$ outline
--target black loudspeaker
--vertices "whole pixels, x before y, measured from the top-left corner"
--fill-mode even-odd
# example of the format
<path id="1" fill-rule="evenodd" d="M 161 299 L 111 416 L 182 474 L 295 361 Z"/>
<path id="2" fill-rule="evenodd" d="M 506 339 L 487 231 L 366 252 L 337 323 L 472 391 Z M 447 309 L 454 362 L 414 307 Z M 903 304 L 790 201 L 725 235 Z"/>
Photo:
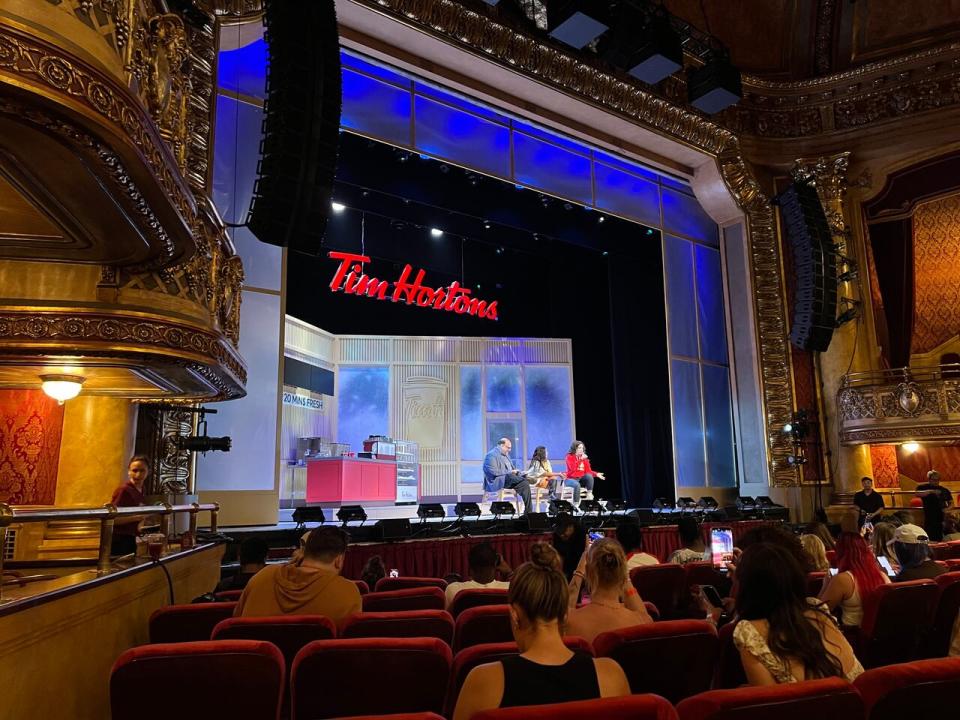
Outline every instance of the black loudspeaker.
<path id="1" fill-rule="evenodd" d="M 339 41 L 334 0 L 312 0 L 304 3 L 287 0 L 265 0 L 263 4 L 264 34 L 268 54 L 266 97 L 262 126 L 261 156 L 246 226 L 264 243 L 313 254 L 319 254 L 331 206 L 331 198 L 336 164 L 341 108 L 341 77 Z"/>
<path id="2" fill-rule="evenodd" d="M 401 518 L 399 519 L 382 519 L 377 522 L 376 526 L 379 530 L 380 538 L 384 540 L 408 539 L 411 535 L 411 526 L 408 518 Z"/>
<path id="3" fill-rule="evenodd" d="M 544 532 L 548 530 L 548 518 L 546 513 L 528 513 L 526 516 L 529 531 L 540 532 Z"/>
<path id="4" fill-rule="evenodd" d="M 827 350 L 836 327 L 838 282 L 836 257 L 829 225 L 815 188 L 808 184 L 795 182 L 774 200 L 779 206 L 788 241 L 792 249 L 795 274 L 795 289 L 793 319 L 790 337 L 792 344 L 800 349 L 823 352 Z"/>

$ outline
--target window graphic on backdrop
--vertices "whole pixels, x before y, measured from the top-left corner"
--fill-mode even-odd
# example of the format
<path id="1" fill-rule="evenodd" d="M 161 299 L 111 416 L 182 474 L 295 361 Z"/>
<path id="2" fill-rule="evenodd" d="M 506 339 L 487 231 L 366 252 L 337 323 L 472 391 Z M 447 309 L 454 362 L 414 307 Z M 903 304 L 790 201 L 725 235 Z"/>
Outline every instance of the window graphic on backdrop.
<path id="1" fill-rule="evenodd" d="M 402 386 L 402 403 L 407 439 L 419 444 L 420 449 L 438 449 L 442 447 L 446 436 L 448 409 L 448 384 L 444 380 L 432 377 L 420 376 L 412 376 L 405 379 Z"/>

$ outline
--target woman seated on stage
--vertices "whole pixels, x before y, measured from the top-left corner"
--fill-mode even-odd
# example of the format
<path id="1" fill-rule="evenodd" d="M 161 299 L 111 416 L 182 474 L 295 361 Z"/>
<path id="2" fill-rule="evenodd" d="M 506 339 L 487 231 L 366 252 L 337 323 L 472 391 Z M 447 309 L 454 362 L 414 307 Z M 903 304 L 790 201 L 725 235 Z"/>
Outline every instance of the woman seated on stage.
<path id="1" fill-rule="evenodd" d="M 549 489 L 551 496 L 559 496 L 559 488 L 562 480 L 563 486 L 570 487 L 574 490 L 574 504 L 579 506 L 580 498 L 580 485 L 576 480 L 564 479 L 563 473 L 557 473 L 552 470 L 552 466 L 548 458 L 546 446 L 537 446 L 533 454 L 527 473 L 527 478 L 533 486 Z"/>
<path id="2" fill-rule="evenodd" d="M 844 626 L 859 627 L 862 623 L 864 612 L 864 604 L 868 596 L 877 588 L 890 582 L 889 578 L 882 572 L 873 551 L 859 533 L 849 531 L 841 533 L 836 545 L 838 574 L 832 577 L 828 576 L 818 598 L 833 612 L 839 605 L 841 609 L 841 621 Z"/>
<path id="3" fill-rule="evenodd" d="M 736 610 L 740 619 L 734 631 L 734 639 L 749 683 L 756 686 L 800 682 L 804 680 L 829 677 L 840 677 L 852 681 L 864 670 L 832 616 L 823 604 L 806 596 L 806 576 L 794 554 L 782 546 L 762 542 L 752 545 L 744 550 L 737 566 L 739 589 L 736 599 Z"/>
<path id="4" fill-rule="evenodd" d="M 604 632 L 653 622 L 639 594 L 630 582 L 625 555 L 620 545 L 616 540 L 605 538 L 592 543 L 584 553 L 570 584 L 569 603 L 570 611 L 566 634 L 581 637 L 592 643 L 596 636 Z M 584 579 L 590 591 L 590 602 L 576 609 L 577 600 Z"/>
<path id="5" fill-rule="evenodd" d="M 571 651 L 564 645 L 561 633 L 567 614 L 568 589 L 565 578 L 554 566 L 555 556 L 545 544 L 537 543 L 531 549 L 531 560 L 515 571 L 509 590 L 510 619 L 513 632 L 521 654 L 474 668 L 468 675 L 458 697 L 453 720 L 467 720 L 480 711 L 500 707 L 516 707 L 628 695 L 630 688 L 623 671 L 615 661 L 607 658 L 595 659 L 587 653 Z"/>
<path id="6" fill-rule="evenodd" d="M 593 499 L 593 492 L 595 479 L 605 479 L 604 474 L 592 469 L 585 451 L 585 446 L 580 440 L 574 440 L 566 457 L 566 465 L 567 469 L 566 476 L 569 480 L 577 480 L 587 492 L 586 499 Z"/>

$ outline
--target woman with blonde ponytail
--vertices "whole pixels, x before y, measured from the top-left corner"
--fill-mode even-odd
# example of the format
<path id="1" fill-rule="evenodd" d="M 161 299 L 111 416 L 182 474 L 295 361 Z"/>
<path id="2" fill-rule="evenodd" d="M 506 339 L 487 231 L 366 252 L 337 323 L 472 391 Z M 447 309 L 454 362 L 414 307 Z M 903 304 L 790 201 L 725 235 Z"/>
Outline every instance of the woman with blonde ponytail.
<path id="1" fill-rule="evenodd" d="M 544 542 L 531 547 L 531 559 L 515 571 L 511 579 L 508 597 L 512 629 L 520 654 L 476 667 L 467 676 L 458 698 L 453 720 L 467 720 L 480 711 L 493 708 L 525 706 L 628 695 L 630 688 L 622 669 L 615 661 L 605 658 L 595 659 L 587 653 L 572 651 L 563 643 L 562 630 L 567 614 L 568 604 L 566 579 L 556 566 L 556 553 Z"/>

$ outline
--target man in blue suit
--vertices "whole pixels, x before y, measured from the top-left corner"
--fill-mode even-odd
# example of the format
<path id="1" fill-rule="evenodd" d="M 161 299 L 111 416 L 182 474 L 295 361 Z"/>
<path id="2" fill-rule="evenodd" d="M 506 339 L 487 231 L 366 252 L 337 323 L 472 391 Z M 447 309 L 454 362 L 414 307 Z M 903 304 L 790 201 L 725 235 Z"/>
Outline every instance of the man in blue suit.
<path id="1" fill-rule="evenodd" d="M 514 489 L 523 502 L 523 515 L 527 513 L 531 503 L 530 490 L 530 485 L 526 478 L 521 475 L 519 470 L 515 468 L 510 457 L 512 446 L 511 440 L 507 438 L 501 438 L 496 446 L 487 453 L 484 460 L 483 469 L 485 481 L 485 490 L 491 491 L 503 488 Z"/>

